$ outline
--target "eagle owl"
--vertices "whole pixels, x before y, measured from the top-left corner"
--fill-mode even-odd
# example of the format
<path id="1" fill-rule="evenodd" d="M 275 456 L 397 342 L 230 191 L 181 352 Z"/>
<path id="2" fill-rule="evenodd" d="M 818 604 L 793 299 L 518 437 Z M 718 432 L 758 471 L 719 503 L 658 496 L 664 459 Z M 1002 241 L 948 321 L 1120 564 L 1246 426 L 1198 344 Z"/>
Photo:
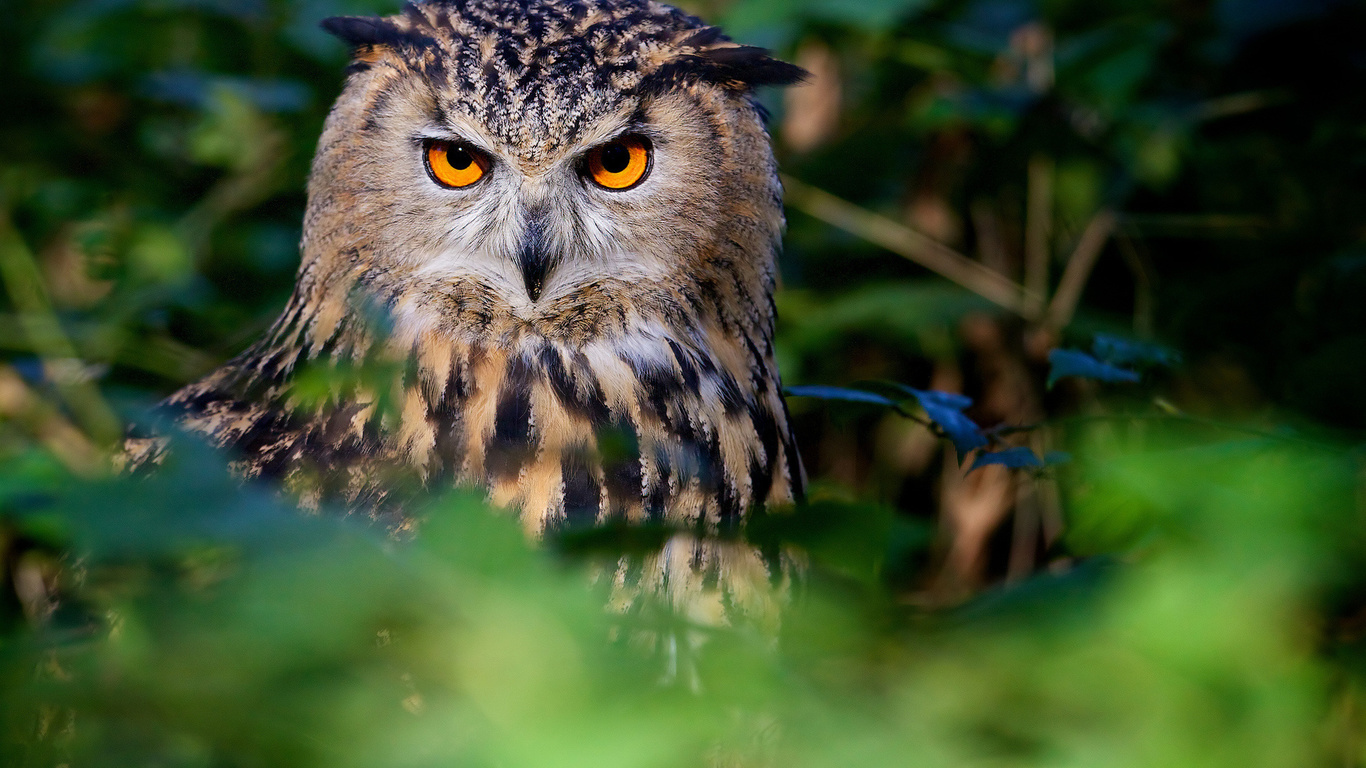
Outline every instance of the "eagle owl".
<path id="1" fill-rule="evenodd" d="M 784 225 L 780 183 L 755 86 L 797 82 L 804 73 L 674 8 L 644 0 L 427 0 L 388 18 L 333 18 L 322 26 L 351 45 L 354 59 L 343 92 L 326 123 L 312 169 L 297 283 L 287 307 L 265 336 L 245 353 L 164 403 L 180 424 L 233 451 L 242 475 L 279 481 L 307 503 L 337 499 L 353 507 L 378 508 L 404 474 L 428 488 L 459 484 L 485 487 L 494 503 L 514 509 L 533 536 L 566 525 L 622 520 L 723 528 L 755 506 L 787 504 L 802 494 L 803 477 L 773 357 L 775 265 Z M 320 369 L 334 374 L 321 395 L 304 384 Z"/>

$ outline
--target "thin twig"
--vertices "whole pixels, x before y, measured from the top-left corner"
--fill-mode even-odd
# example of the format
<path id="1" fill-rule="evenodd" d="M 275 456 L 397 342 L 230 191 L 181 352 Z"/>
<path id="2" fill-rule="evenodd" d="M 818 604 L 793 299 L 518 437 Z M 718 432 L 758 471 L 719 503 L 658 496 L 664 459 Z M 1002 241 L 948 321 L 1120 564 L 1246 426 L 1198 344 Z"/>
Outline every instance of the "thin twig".
<path id="1" fill-rule="evenodd" d="M 113 336 L 119 343 L 111 343 L 107 329 L 94 326 L 76 325 L 71 330 L 71 339 L 80 358 L 88 361 L 123 366 L 154 374 L 173 382 L 187 382 L 198 378 L 213 369 L 218 362 L 216 358 L 166 336 L 154 336 L 141 339 L 137 345 L 123 344 L 123 334 Z M 0 313 L 0 350 L 32 353 L 34 349 L 21 318 L 17 315 Z M 97 343 L 91 337 L 97 332 L 105 332 Z M 116 350 L 113 354 L 108 354 L 110 347 Z"/>
<path id="2" fill-rule="evenodd" d="M 985 266 L 1009 277 L 1010 259 L 1001 231 L 1000 219 L 990 202 L 986 200 L 979 200 L 971 206 L 971 216 L 976 236 L 979 257 Z"/>
<path id="3" fill-rule="evenodd" d="M 1283 105 L 1292 101 L 1294 97 L 1290 91 L 1282 90 L 1264 90 L 1230 95 L 1211 99 L 1197 106 L 1193 111 L 1192 117 L 1198 121 L 1209 121 L 1246 114 L 1268 108 Z"/>
<path id="4" fill-rule="evenodd" d="M 31 252 L 11 223 L 7 211 L 0 209 L 0 278 L 4 282 L 6 291 L 19 315 L 19 321 L 35 352 L 43 359 L 45 370 L 53 379 L 59 394 L 87 432 L 99 443 L 113 443 L 122 433 L 122 424 L 94 384 L 79 375 L 63 375 L 59 372 L 81 365 L 81 357 L 63 329 L 52 307 L 39 269 Z"/>
<path id="5" fill-rule="evenodd" d="M 880 246 L 937 273 L 1000 306 L 1032 321 L 1041 318 L 1035 306 L 1042 306 L 1042 299 L 1015 282 L 945 245 L 902 224 L 853 204 L 785 175 L 783 179 L 789 204 L 801 211 Z"/>
<path id="6" fill-rule="evenodd" d="M 22 425 L 67 468 L 75 474 L 89 477 L 99 475 L 105 467 L 101 453 L 82 431 L 73 425 L 53 407 L 31 389 L 14 369 L 7 365 L 0 365 L 0 417 L 12 420 Z"/>
<path id="7" fill-rule="evenodd" d="M 1006 584 L 1017 583 L 1029 577 L 1035 570 L 1042 515 L 1038 483 L 1017 485 L 1017 495 L 1014 513 L 1014 525 L 1011 538 L 1011 545 L 1007 568 Z"/>
<path id="8" fill-rule="evenodd" d="M 267 200 L 281 182 L 281 169 L 288 156 L 284 134 L 259 113 L 253 112 L 252 126 L 255 137 L 248 150 L 235 165 L 231 173 L 219 179 L 195 205 L 181 217 L 175 230 L 188 245 L 197 263 L 202 264 L 208 253 L 211 236 L 215 229 L 237 212 L 246 210 Z"/>
<path id="9" fill-rule="evenodd" d="M 1140 251 L 1133 237 L 1122 228 L 1117 235 L 1117 242 L 1120 247 L 1120 253 L 1133 274 L 1135 285 L 1134 314 L 1134 330 L 1140 337 L 1149 338 L 1155 333 L 1156 297 L 1154 270 L 1150 262 Z"/>
<path id="10" fill-rule="evenodd" d="M 1053 221 L 1055 164 L 1052 158 L 1041 155 L 1030 160 L 1027 175 L 1028 196 L 1026 217 L 1025 268 L 1025 288 L 1039 297 L 1039 303 L 1035 310 L 1041 313 L 1046 302 L 1049 285 Z"/>
<path id="11" fill-rule="evenodd" d="M 1045 552 L 1061 537 L 1065 529 L 1060 489 L 1056 473 L 1039 473 L 1036 478 L 1033 488 L 1040 505 L 1041 521 L 1041 531 L 1043 535 Z M 1048 448 L 1055 443 L 1055 429 L 1046 428 L 1036 433 L 1032 438 L 1036 441 L 1037 451 L 1041 456 L 1048 456 Z"/>
<path id="12" fill-rule="evenodd" d="M 1054 329 L 1061 330 L 1069 324 L 1074 316 L 1082 295 L 1097 262 L 1118 223 L 1117 214 L 1112 210 L 1106 209 L 1097 214 L 1087 226 L 1069 259 L 1059 283 L 1058 289 L 1047 311 L 1048 325 Z"/>

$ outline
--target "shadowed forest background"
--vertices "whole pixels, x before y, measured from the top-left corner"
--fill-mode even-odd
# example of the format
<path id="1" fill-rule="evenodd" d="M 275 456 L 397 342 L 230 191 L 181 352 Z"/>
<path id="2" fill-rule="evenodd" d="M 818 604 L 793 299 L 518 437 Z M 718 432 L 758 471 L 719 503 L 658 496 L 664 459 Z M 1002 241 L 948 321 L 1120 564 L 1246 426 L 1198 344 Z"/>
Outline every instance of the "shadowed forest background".
<path id="1" fill-rule="evenodd" d="M 0 57 L 6 82 L 0 148 L 0 764 L 7 766 L 694 766 L 720 764 L 795 766 L 1366 766 L 1366 44 L 1366 5 L 1348 0 L 748 0 L 680 3 L 746 43 L 767 46 L 814 73 L 807 86 L 763 93 L 789 198 L 777 349 L 813 490 L 808 507 L 756 518 L 742 534 L 767 550 L 801 547 L 810 567 L 780 627 L 691 628 L 666 605 L 644 605 L 624 616 L 603 611 L 612 563 L 659 542 L 666 531 L 574 531 L 531 548 L 512 522 L 466 494 L 432 498 L 416 540 L 400 540 L 354 516 L 301 514 L 267 488 L 239 486 L 216 453 L 185 439 L 161 474 L 140 481 L 116 477 L 110 460 L 124 431 L 162 397 L 240 352 L 273 321 L 293 285 L 308 163 L 346 65 L 346 50 L 316 26 L 325 16 L 396 12 L 392 0 L 0 0 Z M 705 646 L 675 652 L 667 670 L 639 639 L 707 635 Z"/>

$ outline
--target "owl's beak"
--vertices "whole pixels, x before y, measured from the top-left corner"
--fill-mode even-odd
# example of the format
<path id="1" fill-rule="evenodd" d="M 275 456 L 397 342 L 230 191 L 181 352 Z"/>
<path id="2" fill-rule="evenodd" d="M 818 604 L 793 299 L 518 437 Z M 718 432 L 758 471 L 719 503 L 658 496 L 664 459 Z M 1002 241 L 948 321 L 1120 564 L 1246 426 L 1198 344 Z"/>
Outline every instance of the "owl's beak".
<path id="1" fill-rule="evenodd" d="M 532 302 L 538 301 L 542 293 L 547 276 L 555 264 L 551 252 L 542 215 L 531 215 L 517 258 L 527 292 Z"/>

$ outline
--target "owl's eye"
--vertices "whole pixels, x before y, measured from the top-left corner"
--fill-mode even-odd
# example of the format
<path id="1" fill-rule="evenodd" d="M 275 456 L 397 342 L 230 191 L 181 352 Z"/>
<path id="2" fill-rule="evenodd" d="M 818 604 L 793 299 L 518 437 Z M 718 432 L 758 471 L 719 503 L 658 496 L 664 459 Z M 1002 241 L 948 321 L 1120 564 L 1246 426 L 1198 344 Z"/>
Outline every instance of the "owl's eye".
<path id="1" fill-rule="evenodd" d="M 603 188 L 620 191 L 630 189 L 641 183 L 650 171 L 652 163 L 652 150 L 649 140 L 641 136 L 624 136 L 592 150 L 587 157 L 587 171 L 592 180 Z"/>
<path id="2" fill-rule="evenodd" d="M 449 188 L 460 188 L 467 187 L 477 182 L 485 176 L 491 164 L 487 156 L 471 148 L 445 141 L 431 141 L 426 143 L 426 161 L 429 172 L 438 183 Z"/>

